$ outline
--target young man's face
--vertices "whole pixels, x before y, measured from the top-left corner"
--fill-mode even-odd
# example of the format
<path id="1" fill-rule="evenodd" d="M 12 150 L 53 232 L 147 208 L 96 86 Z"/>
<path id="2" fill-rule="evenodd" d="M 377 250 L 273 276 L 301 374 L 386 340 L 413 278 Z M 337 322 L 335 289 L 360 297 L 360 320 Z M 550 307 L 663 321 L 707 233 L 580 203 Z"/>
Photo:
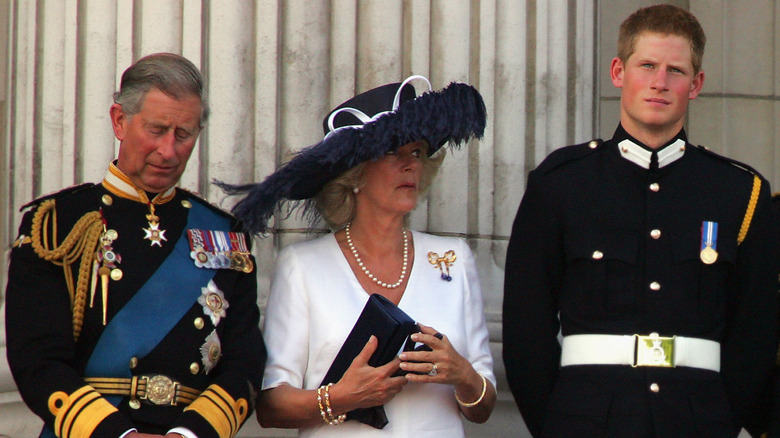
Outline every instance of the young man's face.
<path id="1" fill-rule="evenodd" d="M 637 37 L 635 49 L 625 63 L 617 58 L 613 59 L 611 69 L 612 84 L 621 89 L 621 123 L 628 133 L 641 140 L 648 138 L 659 139 L 661 144 L 648 144 L 648 146 L 657 147 L 678 133 L 682 127 L 689 100 L 694 99 L 702 89 L 704 78 L 704 72 L 694 73 L 690 40 L 683 37 L 646 32 Z"/>

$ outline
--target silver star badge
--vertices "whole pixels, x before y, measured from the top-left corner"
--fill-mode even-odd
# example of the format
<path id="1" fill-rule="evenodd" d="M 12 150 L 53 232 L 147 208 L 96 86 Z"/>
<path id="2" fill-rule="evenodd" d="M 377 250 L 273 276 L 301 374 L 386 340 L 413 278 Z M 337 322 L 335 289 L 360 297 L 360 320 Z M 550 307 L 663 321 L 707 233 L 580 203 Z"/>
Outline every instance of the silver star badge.
<path id="1" fill-rule="evenodd" d="M 215 328 L 207 337 L 204 344 L 199 348 L 202 356 L 202 360 L 204 367 L 204 373 L 207 374 L 216 366 L 221 356 L 221 343 Z"/>
<path id="2" fill-rule="evenodd" d="M 226 317 L 226 310 L 229 306 L 223 292 L 219 290 L 213 280 L 210 280 L 207 287 L 202 287 L 202 295 L 198 297 L 198 303 L 202 305 L 204 313 L 205 314 L 210 317 L 212 322 L 215 327 L 219 324 L 221 318 Z"/>

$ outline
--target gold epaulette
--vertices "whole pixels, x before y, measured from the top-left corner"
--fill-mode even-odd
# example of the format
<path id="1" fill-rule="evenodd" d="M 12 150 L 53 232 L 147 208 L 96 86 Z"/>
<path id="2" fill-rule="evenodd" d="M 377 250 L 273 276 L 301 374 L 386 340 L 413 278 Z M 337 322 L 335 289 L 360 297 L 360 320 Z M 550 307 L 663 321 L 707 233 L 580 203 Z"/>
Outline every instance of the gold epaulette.
<path id="1" fill-rule="evenodd" d="M 757 175 L 753 174 L 753 185 L 750 198 L 745 215 L 743 219 L 737 240 L 738 246 L 744 240 L 748 232 L 759 196 L 761 187 L 761 178 Z"/>
<path id="2" fill-rule="evenodd" d="M 58 244 L 57 230 L 56 199 L 49 199 L 42 202 L 34 214 L 31 229 L 31 242 L 33 250 L 39 257 L 63 268 L 70 299 L 73 316 L 73 333 L 74 339 L 78 339 L 83 323 L 90 272 L 103 228 L 101 212 L 96 211 L 88 212 L 78 220 L 61 244 Z M 81 258 L 75 288 L 71 265 Z"/>

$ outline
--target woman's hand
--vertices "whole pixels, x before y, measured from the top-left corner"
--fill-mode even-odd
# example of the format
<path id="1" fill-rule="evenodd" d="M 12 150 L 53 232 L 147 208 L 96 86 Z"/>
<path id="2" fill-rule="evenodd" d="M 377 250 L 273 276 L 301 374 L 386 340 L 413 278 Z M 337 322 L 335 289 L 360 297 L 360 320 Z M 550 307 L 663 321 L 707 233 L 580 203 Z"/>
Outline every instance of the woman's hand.
<path id="1" fill-rule="evenodd" d="M 400 368 L 407 372 L 406 379 L 413 382 L 450 384 L 454 387 L 455 393 L 462 403 L 459 403 L 460 411 L 471 421 L 482 423 L 488 419 L 496 402 L 496 392 L 491 382 L 485 380 L 480 374 L 475 371 L 470 362 L 458 353 L 445 335 L 441 335 L 433 328 L 419 324 L 421 332 L 410 336 L 413 341 L 422 343 L 430 347 L 432 351 L 412 351 L 404 352 L 399 355 L 401 361 Z M 478 399 L 479 403 L 471 404 Z M 471 405 L 465 407 L 464 403 Z"/>
<path id="2" fill-rule="evenodd" d="M 372 335 L 359 355 L 354 358 L 350 366 L 339 381 L 330 388 L 330 400 L 335 412 L 339 414 L 347 412 L 357 408 L 364 408 L 382 405 L 390 401 L 402 388 L 408 381 L 403 377 L 390 377 L 399 369 L 400 359 L 396 358 L 387 364 L 376 368 L 367 364 L 378 345 L 377 338 Z"/>
<path id="3" fill-rule="evenodd" d="M 456 351 L 445 335 L 441 335 L 441 340 L 436 336 L 438 332 L 433 328 L 420 324 L 421 332 L 411 335 L 411 339 L 416 342 L 422 343 L 429 347 L 432 351 L 409 351 L 401 353 L 399 357 L 401 361 L 400 368 L 409 373 L 405 376 L 409 381 L 420 382 L 449 384 L 454 386 L 467 385 L 471 382 L 478 381 L 481 388 L 481 379 L 467 360 Z"/>

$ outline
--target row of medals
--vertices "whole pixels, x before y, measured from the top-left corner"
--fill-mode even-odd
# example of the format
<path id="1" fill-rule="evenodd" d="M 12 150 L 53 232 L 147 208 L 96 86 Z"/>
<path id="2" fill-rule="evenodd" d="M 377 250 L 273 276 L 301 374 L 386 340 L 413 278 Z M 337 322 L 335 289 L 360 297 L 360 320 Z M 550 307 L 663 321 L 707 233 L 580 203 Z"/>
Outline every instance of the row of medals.
<path id="1" fill-rule="evenodd" d="M 206 268 L 219 269 L 231 269 L 249 273 L 253 271 L 254 266 L 248 253 L 237 251 L 215 253 L 206 251 L 200 247 L 195 250 L 194 258 Z"/>

